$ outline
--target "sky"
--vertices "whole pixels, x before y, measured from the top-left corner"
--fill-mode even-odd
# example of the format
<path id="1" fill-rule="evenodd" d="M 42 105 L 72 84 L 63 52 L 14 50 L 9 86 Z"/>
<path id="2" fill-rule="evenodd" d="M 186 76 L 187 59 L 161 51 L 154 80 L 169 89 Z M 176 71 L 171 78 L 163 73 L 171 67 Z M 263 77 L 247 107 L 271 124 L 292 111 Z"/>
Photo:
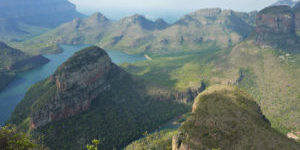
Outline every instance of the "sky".
<path id="1" fill-rule="evenodd" d="M 198 9 L 205 8 L 212 8 L 219 7 L 225 9 L 232 9 L 238 11 L 242 11 L 249 12 L 255 10 L 260 10 L 265 7 L 277 1 L 278 0 L 68 0 L 76 5 L 78 10 L 86 14 L 90 14 L 96 12 L 100 12 L 109 17 L 115 19 L 119 19 L 119 18 L 137 13 L 141 14 L 153 19 L 161 17 L 170 21 L 186 13 L 194 11 Z"/>

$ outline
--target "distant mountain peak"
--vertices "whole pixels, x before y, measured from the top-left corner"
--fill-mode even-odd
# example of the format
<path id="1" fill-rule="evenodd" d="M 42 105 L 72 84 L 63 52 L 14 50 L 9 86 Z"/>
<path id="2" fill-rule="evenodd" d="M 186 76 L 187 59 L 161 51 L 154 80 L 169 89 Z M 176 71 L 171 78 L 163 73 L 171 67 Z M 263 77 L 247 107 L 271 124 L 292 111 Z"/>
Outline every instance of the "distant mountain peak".
<path id="1" fill-rule="evenodd" d="M 272 6 L 286 5 L 292 7 L 298 2 L 300 1 L 298 0 L 280 0 L 271 5 Z"/>
<path id="2" fill-rule="evenodd" d="M 135 15 L 123 18 L 120 22 L 123 24 L 134 25 L 138 25 L 142 27 L 142 28 L 147 30 L 151 30 L 160 29 L 158 30 L 165 29 L 167 27 L 168 27 L 169 24 L 167 23 L 162 19 L 158 19 L 155 21 L 153 21 L 149 19 L 144 16 L 139 14 L 135 14 Z"/>
<path id="3" fill-rule="evenodd" d="M 123 20 L 125 21 L 135 23 L 147 21 L 150 22 L 152 21 L 148 19 L 144 16 L 139 14 L 134 14 L 136 15 L 125 17 Z"/>
<path id="4" fill-rule="evenodd" d="M 204 9 L 200 9 L 194 12 L 194 14 L 203 15 L 214 13 L 215 14 L 219 14 L 223 11 L 222 10 L 221 8 L 202 8 Z"/>
<path id="5" fill-rule="evenodd" d="M 93 14 L 89 17 L 89 19 L 101 21 L 108 21 L 109 19 L 102 14 L 103 13 L 97 12 Z"/>

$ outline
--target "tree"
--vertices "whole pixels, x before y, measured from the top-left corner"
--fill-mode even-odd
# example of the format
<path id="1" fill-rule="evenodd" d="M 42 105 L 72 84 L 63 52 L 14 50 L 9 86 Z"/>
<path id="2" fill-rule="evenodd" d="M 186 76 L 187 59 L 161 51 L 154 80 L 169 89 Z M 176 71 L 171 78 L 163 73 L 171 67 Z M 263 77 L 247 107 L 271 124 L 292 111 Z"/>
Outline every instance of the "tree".
<path id="1" fill-rule="evenodd" d="M 92 145 L 89 145 L 89 144 L 86 146 L 87 150 L 98 150 L 98 145 L 100 144 L 100 140 L 98 140 L 94 139 L 93 141 L 92 139 Z"/>
<path id="2" fill-rule="evenodd" d="M 17 133 L 16 127 L 12 125 L 6 125 L 8 126 L 1 127 L 0 130 L 0 149 L 3 150 L 31 150 L 38 146 L 32 142 L 28 136 L 25 135 L 27 134 L 20 132 L 22 133 Z"/>

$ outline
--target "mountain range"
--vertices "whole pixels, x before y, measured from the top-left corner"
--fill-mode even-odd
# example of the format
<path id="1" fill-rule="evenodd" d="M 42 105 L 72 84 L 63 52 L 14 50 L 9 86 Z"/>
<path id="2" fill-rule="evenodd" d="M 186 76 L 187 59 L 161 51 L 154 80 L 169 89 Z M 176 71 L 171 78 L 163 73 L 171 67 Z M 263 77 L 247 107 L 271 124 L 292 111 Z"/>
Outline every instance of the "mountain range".
<path id="1" fill-rule="evenodd" d="M 224 48 L 236 44 L 249 36 L 252 32 L 254 27 L 256 12 L 246 13 L 235 12 L 231 10 L 222 10 L 218 8 L 214 9 L 205 9 L 186 15 L 173 24 L 167 24 L 164 20 L 160 19 L 153 21 L 146 18 L 144 16 L 138 15 L 127 17 L 115 22 L 111 21 L 101 14 L 100 13 L 96 13 L 89 17 L 84 19 L 76 19 L 71 22 L 62 25 L 55 29 L 33 39 L 26 41 L 19 46 L 27 47 L 29 52 L 40 53 L 39 50 L 51 45 L 60 44 L 95 44 L 106 49 L 121 50 L 130 53 L 160 54 L 165 53 L 173 53 L 181 51 L 197 51 L 203 49 L 209 49 Z M 39 43 L 45 43 L 42 45 Z"/>

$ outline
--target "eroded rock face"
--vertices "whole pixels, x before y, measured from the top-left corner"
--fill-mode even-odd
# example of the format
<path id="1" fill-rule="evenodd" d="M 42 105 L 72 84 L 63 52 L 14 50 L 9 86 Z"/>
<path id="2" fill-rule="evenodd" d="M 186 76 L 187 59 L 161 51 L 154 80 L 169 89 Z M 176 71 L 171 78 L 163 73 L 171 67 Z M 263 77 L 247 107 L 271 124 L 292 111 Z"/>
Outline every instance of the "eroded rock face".
<path id="1" fill-rule="evenodd" d="M 104 50 L 97 47 L 91 47 L 77 53 L 73 56 L 58 69 L 55 74 L 50 77 L 50 81 L 56 89 L 55 94 L 48 99 L 39 109 L 32 114 L 32 127 L 35 128 L 60 119 L 75 115 L 80 112 L 87 110 L 90 106 L 92 101 L 102 92 L 110 89 L 109 79 L 109 75 L 113 70 L 117 69 L 111 61 L 111 60 Z"/>
<path id="2" fill-rule="evenodd" d="M 156 93 L 152 95 L 155 99 L 162 101 L 174 101 L 184 103 L 190 103 L 194 101 L 194 100 L 197 96 L 199 94 L 205 90 L 207 86 L 206 85 L 204 82 L 202 82 L 200 87 L 194 88 L 190 88 L 183 92 L 175 91 L 177 92 L 162 92 Z"/>
<path id="3" fill-rule="evenodd" d="M 295 18 L 294 14 L 292 10 L 289 6 L 272 6 L 274 7 L 269 7 L 264 9 L 260 12 L 258 14 L 256 18 L 256 31 L 257 35 L 256 38 L 256 42 L 261 45 L 265 45 L 270 46 L 275 48 L 284 46 L 289 45 L 293 45 L 297 43 L 296 33 L 295 26 Z"/>
<path id="4" fill-rule="evenodd" d="M 300 2 L 298 2 L 293 9 L 295 17 L 295 21 L 296 29 L 299 33 L 300 29 Z"/>

